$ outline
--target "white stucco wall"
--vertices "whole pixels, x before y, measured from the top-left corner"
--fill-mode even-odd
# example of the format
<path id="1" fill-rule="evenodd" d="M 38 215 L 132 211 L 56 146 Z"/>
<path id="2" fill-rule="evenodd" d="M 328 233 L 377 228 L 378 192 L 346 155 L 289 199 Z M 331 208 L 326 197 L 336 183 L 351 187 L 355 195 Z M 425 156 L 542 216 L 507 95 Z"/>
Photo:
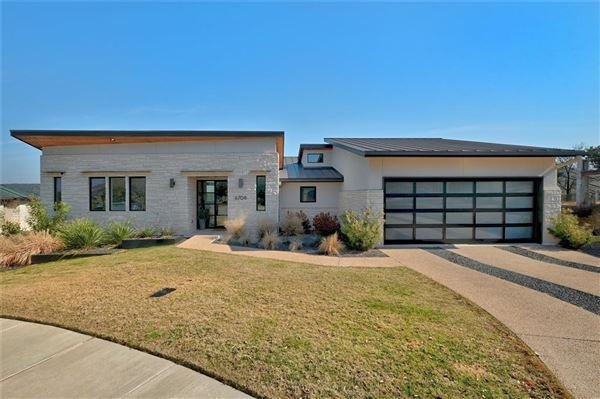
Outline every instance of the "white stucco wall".
<path id="1" fill-rule="evenodd" d="M 341 189 L 341 183 L 337 182 L 309 183 L 301 183 L 283 182 L 280 188 L 280 214 L 282 218 L 289 212 L 295 212 L 301 210 L 311 219 L 317 214 L 321 212 L 328 212 L 336 216 L 338 212 L 338 196 Z M 317 190 L 316 202 L 312 203 L 306 203 L 300 202 L 300 186 L 315 186 Z"/>
<path id="2" fill-rule="evenodd" d="M 170 143 L 159 143 L 50 147 L 44 149 L 41 158 L 41 197 L 49 207 L 53 202 L 53 172 L 62 172 L 62 199 L 71 206 L 70 218 L 87 217 L 104 224 L 114 220 L 129 219 L 137 226 L 170 227 L 179 234 L 192 234 L 196 229 L 196 180 L 202 173 L 190 176 L 190 171 L 227 171 L 204 175 L 207 179 L 221 177 L 228 179 L 228 216 L 232 218 L 243 215 L 247 217 L 250 228 L 256 225 L 257 217 L 265 214 L 277 220 L 279 212 L 279 170 L 275 139 L 263 138 L 257 139 L 201 141 Z M 146 211 L 134 212 L 128 211 L 109 211 L 108 177 L 106 181 L 106 211 L 89 211 L 89 177 L 146 175 Z M 256 174 L 267 175 L 266 208 L 265 212 L 256 212 L 255 178 Z M 169 188 L 170 178 L 175 178 L 175 187 Z M 238 187 L 240 177 L 244 181 L 243 188 Z"/>
<path id="3" fill-rule="evenodd" d="M 358 210 L 366 206 L 372 207 L 376 210 L 383 210 L 383 177 L 405 177 L 409 178 L 442 177 L 538 177 L 543 178 L 544 219 L 542 228 L 544 243 L 553 243 L 557 241 L 547 230 L 551 218 L 560 213 L 560 191 L 556 184 L 556 171 L 554 167 L 555 160 L 551 157 L 528 158 L 524 157 L 468 158 L 451 157 L 445 158 L 440 157 L 430 158 L 419 157 L 393 158 L 366 158 L 338 148 L 333 147 L 332 156 L 332 166 L 345 176 L 340 194 L 339 211 L 350 209 Z"/>

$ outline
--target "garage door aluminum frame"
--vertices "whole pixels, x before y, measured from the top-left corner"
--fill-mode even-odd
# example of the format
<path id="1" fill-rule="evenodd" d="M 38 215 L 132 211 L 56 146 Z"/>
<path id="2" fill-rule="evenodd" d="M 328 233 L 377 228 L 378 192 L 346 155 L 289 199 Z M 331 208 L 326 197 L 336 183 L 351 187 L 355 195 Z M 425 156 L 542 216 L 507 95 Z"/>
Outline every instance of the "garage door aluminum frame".
<path id="1" fill-rule="evenodd" d="M 405 178 L 385 177 L 383 181 L 384 191 L 384 207 L 386 219 L 384 227 L 384 244 L 438 243 L 458 243 L 541 242 L 541 216 L 539 212 L 543 208 L 540 195 L 542 179 L 538 177 L 489 177 L 467 178 Z M 455 193 L 447 192 L 448 182 L 465 182 L 472 183 L 471 193 Z M 507 192 L 507 182 L 528 182 L 532 182 L 532 192 Z M 447 228 L 461 228 L 463 232 L 468 228 L 473 229 L 469 239 L 455 239 L 447 238 Z M 520 228 L 531 228 L 531 236 L 524 238 L 506 238 L 507 228 Z M 477 192 L 477 182 L 500 182 L 503 190 L 492 192 Z M 463 208 L 446 208 L 448 198 L 466 198 L 471 199 L 472 206 Z M 412 190 L 403 193 L 389 192 L 387 183 L 395 182 L 412 183 Z M 478 228 L 491 228 L 502 229 L 501 238 L 477 238 L 479 233 Z M 512 223 L 506 220 L 507 213 L 519 213 L 524 214 L 531 213 L 531 221 L 526 223 Z M 442 183 L 441 190 L 434 192 L 417 192 L 417 183 L 436 182 Z M 472 213 L 471 223 L 447 223 L 447 214 L 464 214 Z M 424 229 L 442 230 L 441 237 L 433 239 L 417 238 L 417 228 Z M 441 206 L 429 208 L 417 208 L 417 202 L 419 198 L 432 198 L 441 199 Z M 512 202 L 517 201 L 519 197 L 533 197 L 531 207 L 507 207 L 507 199 Z M 501 198 L 501 207 L 478 207 L 478 198 L 494 197 L 496 201 Z M 412 237 L 405 239 L 388 238 L 388 229 L 402 229 L 406 232 L 412 231 Z M 406 198 L 409 205 L 412 199 L 412 206 L 408 207 L 396 208 L 388 206 L 388 198 Z M 419 223 L 416 218 L 428 215 L 441 214 L 442 223 Z M 405 214 L 407 222 L 403 223 L 389 223 L 389 214 Z M 501 212 L 501 221 L 487 222 L 478 223 L 478 218 L 497 217 Z"/>

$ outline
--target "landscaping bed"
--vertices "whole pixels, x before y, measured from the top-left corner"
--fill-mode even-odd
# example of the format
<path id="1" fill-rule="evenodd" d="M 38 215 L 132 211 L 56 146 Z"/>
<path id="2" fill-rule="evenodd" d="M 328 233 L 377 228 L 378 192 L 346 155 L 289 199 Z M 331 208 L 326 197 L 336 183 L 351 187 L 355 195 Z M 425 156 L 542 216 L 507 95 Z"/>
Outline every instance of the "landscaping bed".
<path id="1" fill-rule="evenodd" d="M 295 252 L 318 255 L 323 254 L 319 251 L 318 247 L 320 243 L 321 237 L 314 234 L 307 234 L 303 235 L 290 237 L 282 237 L 276 247 L 271 249 L 274 250 L 285 251 L 290 252 L 290 239 L 296 239 L 301 241 L 302 243 L 301 249 L 294 251 Z M 344 247 L 337 256 L 344 257 L 389 257 L 385 253 L 377 249 L 371 249 L 366 251 L 352 250 Z M 218 244 L 226 245 L 234 247 L 238 247 L 261 248 L 259 244 L 255 242 L 245 243 L 237 240 L 219 236 L 214 242 Z"/>
<path id="2" fill-rule="evenodd" d="M 526 398 L 570 397 L 557 380 L 523 342 L 489 314 L 453 292 L 407 268 L 335 268 L 182 249 L 170 246 L 125 251 L 109 257 L 80 258 L 53 263 L 43 268 L 23 268 L 0 273 L 1 316 L 39 321 L 78 330 L 161 355 L 208 374 L 258 397 L 275 398 L 346 398 L 350 397 L 399 398 L 507 397 Z M 166 288 L 174 289 L 162 297 L 155 294 Z"/>

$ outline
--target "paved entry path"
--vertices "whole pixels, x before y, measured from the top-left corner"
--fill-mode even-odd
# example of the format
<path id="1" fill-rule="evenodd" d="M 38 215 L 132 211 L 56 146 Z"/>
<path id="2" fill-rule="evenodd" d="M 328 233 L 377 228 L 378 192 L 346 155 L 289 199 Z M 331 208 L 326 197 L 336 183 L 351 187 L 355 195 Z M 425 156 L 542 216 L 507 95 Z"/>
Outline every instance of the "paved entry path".
<path id="1" fill-rule="evenodd" d="M 0 398 L 185 398 L 189 397 L 212 398 L 251 398 L 249 396 L 206 376 L 163 359 L 107 341 L 55 327 L 0 318 Z"/>
<path id="2" fill-rule="evenodd" d="M 582 269 L 535 260 L 494 246 L 459 246 L 445 249 L 385 249 L 384 251 L 404 265 L 426 275 L 479 305 L 511 329 L 532 348 L 572 393 L 578 398 L 600 398 L 600 305 L 600 262 L 595 258 L 573 257 L 572 262 L 588 261 L 589 267 Z"/>

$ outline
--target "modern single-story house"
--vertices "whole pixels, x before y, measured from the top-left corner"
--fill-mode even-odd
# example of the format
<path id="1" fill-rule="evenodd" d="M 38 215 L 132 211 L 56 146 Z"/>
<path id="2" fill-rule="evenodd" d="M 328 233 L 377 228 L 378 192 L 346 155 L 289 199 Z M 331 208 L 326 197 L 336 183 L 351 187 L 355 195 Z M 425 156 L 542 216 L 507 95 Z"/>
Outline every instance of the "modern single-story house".
<path id="1" fill-rule="evenodd" d="M 359 210 L 368 207 L 385 214 L 384 243 L 554 242 L 547 230 L 550 218 L 560 213 L 561 192 L 556 183 L 555 156 L 584 156 L 582 151 L 432 138 L 325 138 L 322 144 L 301 144 L 297 157 L 284 157 L 284 131 L 235 131 L 11 130 L 12 136 L 41 150 L 41 197 L 48 206 L 57 201 L 65 201 L 71 205 L 71 217 L 86 217 L 102 222 L 127 218 L 139 226 L 168 227 L 181 234 L 190 235 L 202 229 L 223 226 L 226 219 L 245 215 L 251 230 L 263 216 L 276 221 L 290 211 L 302 210 L 311 217 L 322 210 L 337 215 L 347 209 Z"/>

